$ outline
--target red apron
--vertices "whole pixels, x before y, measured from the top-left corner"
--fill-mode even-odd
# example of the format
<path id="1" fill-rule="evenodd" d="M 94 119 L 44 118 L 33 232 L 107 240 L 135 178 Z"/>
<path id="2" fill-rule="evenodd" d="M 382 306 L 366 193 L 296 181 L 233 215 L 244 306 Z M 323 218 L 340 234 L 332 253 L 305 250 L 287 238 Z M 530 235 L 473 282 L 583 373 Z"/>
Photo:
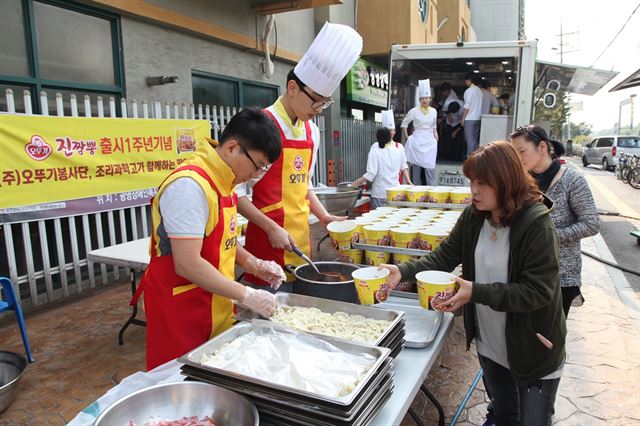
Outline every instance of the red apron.
<path id="1" fill-rule="evenodd" d="M 282 146 L 282 154 L 269 170 L 253 188 L 252 202 L 256 207 L 288 232 L 302 252 L 311 256 L 311 247 L 308 221 L 310 209 L 307 195 L 309 174 L 314 146 L 309 123 L 305 122 L 306 140 L 287 139 L 277 120 L 270 111 L 264 110 L 274 121 L 280 130 Z M 245 248 L 250 252 L 260 258 L 274 261 L 282 266 L 286 264 L 297 265 L 304 263 L 302 259 L 290 252 L 272 247 L 266 233 L 259 227 L 249 221 L 246 233 Z M 245 280 L 252 283 L 262 285 L 269 285 L 266 282 L 250 274 L 245 274 Z M 294 280 L 291 275 L 287 273 L 287 281 Z"/>
<path id="2" fill-rule="evenodd" d="M 175 273 L 173 255 L 161 255 L 156 251 L 155 231 L 152 237 L 150 263 L 130 304 L 136 304 L 140 294 L 144 290 L 145 313 L 147 318 L 146 339 L 146 357 L 148 370 L 183 355 L 231 326 L 234 306 L 230 299 L 210 293 Z M 196 172 L 206 180 L 218 196 L 218 220 L 212 231 L 203 240 L 201 256 L 229 278 L 233 280 L 236 247 L 237 195 L 223 196 L 218 189 L 209 175 L 200 166 L 188 165 L 176 169 L 170 176 L 181 171 L 190 170 Z M 159 195 L 151 203 L 159 203 Z M 155 228 L 161 222 L 154 222 Z"/>

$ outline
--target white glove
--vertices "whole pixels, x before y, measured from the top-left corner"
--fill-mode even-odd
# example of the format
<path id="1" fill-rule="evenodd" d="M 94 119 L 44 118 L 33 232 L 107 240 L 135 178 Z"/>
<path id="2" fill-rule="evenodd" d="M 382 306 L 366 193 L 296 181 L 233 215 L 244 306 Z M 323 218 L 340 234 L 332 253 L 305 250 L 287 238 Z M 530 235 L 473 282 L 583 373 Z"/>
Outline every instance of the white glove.
<path id="1" fill-rule="evenodd" d="M 274 295 L 264 290 L 257 290 L 247 286 L 245 286 L 245 294 L 244 298 L 241 302 L 241 304 L 264 317 L 269 318 L 275 311 L 277 307 L 275 297 Z"/>
<path id="2" fill-rule="evenodd" d="M 276 262 L 259 259 L 251 260 L 249 263 L 249 272 L 259 278 L 262 279 L 270 284 L 271 288 L 277 290 L 285 279 L 287 278 L 282 268 Z"/>

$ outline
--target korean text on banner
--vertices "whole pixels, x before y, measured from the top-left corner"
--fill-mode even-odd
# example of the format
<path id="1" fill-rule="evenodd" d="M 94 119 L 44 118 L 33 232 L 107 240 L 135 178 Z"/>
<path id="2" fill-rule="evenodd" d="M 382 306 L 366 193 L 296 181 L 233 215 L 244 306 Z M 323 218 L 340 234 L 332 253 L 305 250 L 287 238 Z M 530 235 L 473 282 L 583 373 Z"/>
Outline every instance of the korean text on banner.
<path id="1" fill-rule="evenodd" d="M 0 118 L 0 208 L 5 208 L 76 199 L 114 193 L 157 187 L 168 173 L 195 151 L 197 143 L 206 143 L 205 136 L 210 136 L 210 123 L 203 120 L 180 120 L 60 117 L 9 115 L 2 114 Z"/>

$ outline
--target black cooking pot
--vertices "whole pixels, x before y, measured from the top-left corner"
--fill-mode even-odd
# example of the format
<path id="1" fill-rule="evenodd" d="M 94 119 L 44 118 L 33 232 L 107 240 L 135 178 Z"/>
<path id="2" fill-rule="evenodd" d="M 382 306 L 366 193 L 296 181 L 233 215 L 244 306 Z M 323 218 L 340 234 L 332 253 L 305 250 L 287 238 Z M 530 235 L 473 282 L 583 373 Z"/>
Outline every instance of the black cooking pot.
<path id="1" fill-rule="evenodd" d="M 309 264 L 303 264 L 296 267 L 292 265 L 286 265 L 285 269 L 296 277 L 293 287 L 293 293 L 352 303 L 358 303 L 357 295 L 351 273 L 360 267 L 356 265 L 348 263 L 325 261 L 314 262 L 320 272 L 329 272 L 342 274 L 344 280 L 335 282 L 330 282 L 323 280 L 323 276 L 318 274 Z"/>

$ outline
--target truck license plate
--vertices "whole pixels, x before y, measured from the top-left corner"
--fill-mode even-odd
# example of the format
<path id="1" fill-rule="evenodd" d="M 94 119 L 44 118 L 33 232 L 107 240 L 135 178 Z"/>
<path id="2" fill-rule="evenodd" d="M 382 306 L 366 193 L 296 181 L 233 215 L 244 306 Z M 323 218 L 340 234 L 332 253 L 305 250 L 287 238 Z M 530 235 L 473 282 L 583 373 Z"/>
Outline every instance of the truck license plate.
<path id="1" fill-rule="evenodd" d="M 438 183 L 439 185 L 448 186 L 464 186 L 464 177 L 459 175 L 440 174 L 438 179 Z"/>

